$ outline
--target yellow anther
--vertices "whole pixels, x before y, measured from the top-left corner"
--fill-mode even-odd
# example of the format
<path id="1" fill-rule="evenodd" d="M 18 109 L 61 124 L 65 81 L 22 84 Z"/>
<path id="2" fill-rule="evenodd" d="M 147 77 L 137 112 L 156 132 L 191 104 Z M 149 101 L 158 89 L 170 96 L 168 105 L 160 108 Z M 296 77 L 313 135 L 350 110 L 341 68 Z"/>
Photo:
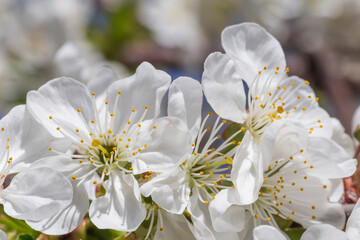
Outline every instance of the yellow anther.
<path id="1" fill-rule="evenodd" d="M 132 155 L 135 156 L 136 154 L 136 152 L 133 152 Z"/>
<path id="2" fill-rule="evenodd" d="M 259 216 L 260 215 L 256 214 L 253 216 L 257 219 Z"/>
<path id="3" fill-rule="evenodd" d="M 154 124 L 153 129 L 156 129 L 156 126 Z"/>
<path id="4" fill-rule="evenodd" d="M 94 160 L 91 160 L 90 163 L 94 163 Z"/>
<path id="5" fill-rule="evenodd" d="M 264 106 L 264 104 L 260 104 L 260 107 L 263 108 Z"/>
<path id="6" fill-rule="evenodd" d="M 289 67 L 286 67 L 285 71 L 287 72 L 291 71 L 289 69 Z"/>
<path id="7" fill-rule="evenodd" d="M 217 181 L 216 183 L 214 180 L 213 185 L 217 185 Z"/>
<path id="8" fill-rule="evenodd" d="M 241 131 L 245 131 L 245 127 L 241 127 L 240 131 L 241 129 Z"/>
<path id="9" fill-rule="evenodd" d="M 131 124 L 131 121 L 129 120 L 128 119 L 127 124 Z"/>
<path id="10" fill-rule="evenodd" d="M 3 128 L 2 126 L 1 131 L 4 131 L 4 127 Z"/>
<path id="11" fill-rule="evenodd" d="M 209 172 L 210 175 L 214 175 L 213 174 L 212 170 L 211 172 Z"/>
<path id="12" fill-rule="evenodd" d="M 309 82 L 309 81 L 306 80 L 304 83 L 307 85 L 311 84 Z"/>
<path id="13" fill-rule="evenodd" d="M 220 139 L 221 137 L 221 135 L 217 135 L 217 138 Z"/>
<path id="14" fill-rule="evenodd" d="M 143 150 L 140 148 L 138 148 L 138 152 L 141 152 Z"/>
<path id="15" fill-rule="evenodd" d="M 111 134 L 112 132 L 112 130 L 108 130 L 108 133 Z"/>
<path id="16" fill-rule="evenodd" d="M 310 167 L 312 170 L 313 166 L 313 165 L 311 165 Z"/>
<path id="17" fill-rule="evenodd" d="M 287 90 L 287 87 L 283 87 L 284 90 Z"/>
<path id="18" fill-rule="evenodd" d="M 77 112 L 81 112 L 81 109 L 77 109 Z"/>
<path id="19" fill-rule="evenodd" d="M 125 148 L 129 148 L 129 145 L 125 145 Z"/>
<path id="20" fill-rule="evenodd" d="M 95 92 L 92 92 L 92 95 L 95 96 Z"/>
<path id="21" fill-rule="evenodd" d="M 303 153 L 305 151 L 302 149 L 300 149 L 300 152 Z"/>
<path id="22" fill-rule="evenodd" d="M 204 184 L 202 182 L 201 187 L 204 187 Z"/>
<path id="23" fill-rule="evenodd" d="M 94 123 L 96 121 L 92 120 L 91 119 L 91 123 Z"/>
<path id="24" fill-rule="evenodd" d="M 300 188 L 300 191 L 303 191 L 303 188 Z"/>
<path id="25" fill-rule="evenodd" d="M 150 107 L 146 106 L 145 105 L 145 109 L 148 109 Z"/>
<path id="26" fill-rule="evenodd" d="M 111 113 L 110 116 L 113 117 L 114 117 L 114 113 Z"/>
<path id="27" fill-rule="evenodd" d="M 271 218 L 269 217 L 268 216 L 267 221 L 271 221 Z"/>
<path id="28" fill-rule="evenodd" d="M 49 116 L 49 119 L 53 119 L 53 117 L 51 116 Z"/>
<path id="29" fill-rule="evenodd" d="M 147 144 L 144 144 L 145 149 L 147 146 Z"/>
<path id="30" fill-rule="evenodd" d="M 295 211 L 292 211 L 292 215 L 296 214 L 295 213 Z"/>
<path id="31" fill-rule="evenodd" d="M 258 74 L 261 74 L 261 71 L 258 71 Z"/>
<path id="32" fill-rule="evenodd" d="M 304 180 L 308 179 L 307 178 L 307 176 L 304 176 Z"/>
<path id="33" fill-rule="evenodd" d="M 208 115 L 211 116 L 212 114 L 212 112 L 209 112 Z"/>
<path id="34" fill-rule="evenodd" d="M 326 187 L 327 189 L 327 185 L 323 185 L 324 190 Z"/>
<path id="35" fill-rule="evenodd" d="M 284 111 L 283 107 L 279 106 L 277 108 L 277 112 L 280 113 L 280 114 L 284 112 Z"/>
<path id="36" fill-rule="evenodd" d="M 277 65 L 276 70 L 279 70 L 279 66 L 278 67 Z"/>
<path id="37" fill-rule="evenodd" d="M 96 147 L 100 145 L 100 140 L 94 138 L 91 145 L 94 147 Z"/>
<path id="38" fill-rule="evenodd" d="M 317 97 L 316 96 L 315 101 L 319 101 L 319 98 Z"/>
<path id="39" fill-rule="evenodd" d="M 206 200 L 203 202 L 206 204 L 208 204 L 208 201 Z"/>
<path id="40" fill-rule="evenodd" d="M 118 158 L 115 158 L 114 161 L 117 162 L 118 160 Z"/>
<path id="41" fill-rule="evenodd" d="M 297 170 L 294 170 L 293 173 L 296 174 L 297 172 Z"/>
<path id="42" fill-rule="evenodd" d="M 108 103 L 108 101 L 105 101 L 106 106 Z"/>
<path id="43" fill-rule="evenodd" d="M 263 69 L 266 70 L 267 68 L 265 65 Z"/>
<path id="44" fill-rule="evenodd" d="M 122 138 L 117 139 L 120 141 L 122 141 Z"/>
<path id="45" fill-rule="evenodd" d="M 79 163 L 83 163 L 83 161 L 81 160 L 79 160 Z"/>
<path id="46" fill-rule="evenodd" d="M 268 180 L 265 178 L 264 177 L 263 182 L 266 182 Z"/>
<path id="47" fill-rule="evenodd" d="M 161 227 L 160 226 L 159 231 L 163 231 L 163 228 Z"/>
<path id="48" fill-rule="evenodd" d="M 317 217 L 313 215 L 312 218 L 313 219 L 315 219 Z"/>
<path id="49" fill-rule="evenodd" d="M 123 134 L 126 134 L 126 130 L 123 130 Z"/>
<path id="50" fill-rule="evenodd" d="M 307 109 L 304 107 L 301 109 L 304 111 Z"/>
<path id="51" fill-rule="evenodd" d="M 292 185 L 293 187 L 295 184 L 295 182 L 293 182 Z"/>
<path id="52" fill-rule="evenodd" d="M 50 146 L 48 150 L 51 151 L 52 151 L 52 148 Z"/>
<path id="53" fill-rule="evenodd" d="M 97 184 L 97 181 L 95 180 L 94 179 L 93 184 Z"/>
<path id="54" fill-rule="evenodd" d="M 272 93 L 270 92 L 267 94 L 270 96 L 272 96 Z"/>
<path id="55" fill-rule="evenodd" d="M 60 130 L 60 127 L 55 128 L 58 130 Z"/>
<path id="56" fill-rule="evenodd" d="M 222 124 L 226 124 L 227 121 L 225 120 L 221 121 L 224 123 Z"/>
<path id="57" fill-rule="evenodd" d="M 121 93 L 121 91 L 118 91 L 119 96 Z"/>
<path id="58" fill-rule="evenodd" d="M 318 126 L 321 128 L 323 128 L 323 125 Z"/>
<path id="59" fill-rule="evenodd" d="M 94 134 L 91 132 L 88 134 L 91 136 Z"/>
<path id="60" fill-rule="evenodd" d="M 73 177 L 71 178 L 75 180 L 76 178 L 76 176 L 71 176 Z"/>

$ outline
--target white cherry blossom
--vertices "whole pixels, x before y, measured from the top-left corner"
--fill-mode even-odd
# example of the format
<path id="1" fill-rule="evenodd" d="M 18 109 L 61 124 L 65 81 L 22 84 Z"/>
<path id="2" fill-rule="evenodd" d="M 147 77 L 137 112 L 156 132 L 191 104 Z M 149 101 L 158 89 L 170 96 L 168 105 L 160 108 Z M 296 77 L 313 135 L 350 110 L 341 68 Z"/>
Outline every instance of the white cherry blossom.
<path id="1" fill-rule="evenodd" d="M 161 173 L 141 186 L 141 191 L 144 196 L 151 196 L 151 199 L 160 207 L 172 213 L 181 214 L 186 209 L 187 213 L 190 217 L 194 225 L 188 224 L 191 230 L 197 239 L 220 239 L 224 237 L 227 239 L 236 239 L 237 235 L 232 233 L 228 235 L 220 234 L 213 230 L 209 216 L 208 205 L 215 197 L 216 193 L 225 188 L 233 188 L 229 181 L 230 177 L 224 173 L 232 163 L 232 157 L 240 143 L 231 140 L 231 137 L 227 140 L 219 144 L 217 148 L 212 146 L 222 137 L 218 134 L 226 123 L 226 120 L 222 120 L 218 117 L 213 125 L 209 125 L 209 118 L 212 117 L 212 113 L 207 114 L 201 124 L 202 91 L 201 86 L 196 80 L 184 77 L 180 77 L 173 82 L 169 92 L 168 115 L 181 118 L 185 122 L 186 122 L 192 136 L 192 147 L 185 156 L 183 162 L 177 167 Z M 223 151 L 230 146 L 236 146 L 225 154 Z M 234 136 L 244 130 L 240 129 Z"/>
<path id="2" fill-rule="evenodd" d="M 84 197 L 85 190 L 93 201 L 89 210 L 90 219 L 97 227 L 102 229 L 107 228 L 130 232 L 136 230 L 146 216 L 146 209 L 142 202 L 138 184 L 134 175 L 163 171 L 179 164 L 183 155 L 191 149 L 190 136 L 185 125 L 175 118 L 157 118 L 160 112 L 160 103 L 170 84 L 170 76 L 164 72 L 157 70 L 148 63 L 142 63 L 134 75 L 115 82 L 108 86 L 106 92 L 106 99 L 99 107 L 95 92 L 90 92 L 86 86 L 73 79 L 61 78 L 50 81 L 37 91 L 33 91 L 28 94 L 27 101 L 28 107 L 37 120 L 41 122 L 54 136 L 64 137 L 72 146 L 67 153 L 59 151 L 55 146 L 48 149 L 63 157 L 55 166 L 59 166 L 58 170 L 62 172 L 72 180 L 74 189 L 74 199 L 70 215 L 64 214 L 63 218 L 55 219 L 51 227 L 47 226 L 48 232 L 71 232 L 86 214 L 88 203 L 88 198 Z M 103 196 L 95 198 L 95 186 L 101 184 L 107 192 Z M 69 225 L 65 224 L 71 216 L 73 224 Z M 46 164 L 52 159 L 42 160 Z"/>
<path id="3" fill-rule="evenodd" d="M 43 167 L 36 169 L 29 169 L 29 165 L 38 158 L 54 155 L 46 150 L 50 143 L 59 148 L 63 149 L 64 142 L 60 139 L 55 139 L 31 117 L 23 104 L 14 108 L 4 117 L 0 121 L 0 204 L 4 205 L 4 210 L 8 215 L 18 219 L 38 221 L 39 219 L 50 217 L 67 206 L 71 202 L 72 196 L 72 187 L 69 181 L 62 175 L 51 168 Z M 3 184 L 8 177 L 12 178 L 9 184 Z"/>
<path id="4" fill-rule="evenodd" d="M 203 78 L 203 88 L 208 101 L 217 113 L 222 117 L 238 123 L 244 123 L 255 138 L 260 138 L 267 126 L 275 120 L 284 119 L 297 119 L 302 121 L 310 133 L 319 136 L 331 137 L 332 129 L 330 119 L 326 111 L 318 106 L 318 100 L 308 82 L 294 76 L 287 77 L 288 69 L 285 64 L 285 57 L 279 42 L 261 27 L 253 23 L 245 23 L 228 27 L 222 32 L 222 44 L 226 54 L 217 52 L 209 55 L 205 62 Z M 246 84 L 249 91 L 245 91 L 243 80 Z"/>
<path id="5" fill-rule="evenodd" d="M 293 220 L 306 227 L 321 223 L 327 223 L 342 229 L 345 219 L 344 212 L 340 204 L 331 200 L 339 200 L 339 190 L 335 187 L 341 179 L 352 175 L 356 168 L 356 160 L 349 157 L 345 150 L 328 138 L 320 137 L 309 137 L 306 129 L 299 121 L 282 120 L 273 124 L 264 132 L 260 144 L 247 132 L 234 158 L 231 174 L 231 179 L 236 189 L 223 190 L 210 205 L 210 212 L 214 223 L 218 221 L 224 221 L 229 223 L 232 231 L 241 231 L 245 228 L 242 224 L 234 225 L 234 216 L 244 215 L 244 211 L 250 211 L 252 217 L 248 217 L 245 221 L 253 221 L 256 226 L 266 223 L 277 227 L 277 224 L 272 216 L 277 215 L 285 219 Z M 220 232 L 226 230 L 216 223 L 213 227 Z M 230 211 L 235 215 L 229 215 Z"/>

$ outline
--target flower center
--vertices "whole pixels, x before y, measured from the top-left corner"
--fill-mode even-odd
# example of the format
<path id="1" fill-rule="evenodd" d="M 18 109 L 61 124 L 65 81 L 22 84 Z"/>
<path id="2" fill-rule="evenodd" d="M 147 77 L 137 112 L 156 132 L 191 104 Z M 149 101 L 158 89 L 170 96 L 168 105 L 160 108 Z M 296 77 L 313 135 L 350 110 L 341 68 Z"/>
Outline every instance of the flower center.
<path id="1" fill-rule="evenodd" d="M 255 138 L 260 138 L 269 124 L 276 120 L 290 117 L 293 118 L 301 119 L 307 109 L 311 109 L 318 100 L 319 99 L 311 94 L 307 96 L 302 96 L 298 95 L 301 89 L 305 85 L 309 85 L 309 81 L 291 81 L 286 74 L 289 71 L 287 67 L 280 75 L 279 72 L 279 67 L 277 67 L 273 73 L 265 75 L 260 71 L 252 83 L 249 87 L 249 92 L 247 96 L 248 113 L 245 122 L 247 127 Z M 321 120 L 313 120 L 309 129 L 309 134 L 316 128 L 322 128 Z M 264 71 L 271 71 L 264 67 Z"/>

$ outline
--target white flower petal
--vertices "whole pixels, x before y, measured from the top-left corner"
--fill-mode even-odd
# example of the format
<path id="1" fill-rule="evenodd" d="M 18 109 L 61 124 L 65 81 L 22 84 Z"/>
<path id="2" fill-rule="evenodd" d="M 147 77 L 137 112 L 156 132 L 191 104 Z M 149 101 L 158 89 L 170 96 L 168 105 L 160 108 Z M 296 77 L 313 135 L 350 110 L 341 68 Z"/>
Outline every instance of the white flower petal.
<path id="1" fill-rule="evenodd" d="M 163 221 L 163 230 L 161 231 L 157 230 L 154 237 L 154 240 L 170 240 L 168 239 L 175 240 L 195 240 L 194 236 L 189 228 L 187 219 L 181 214 L 179 215 L 169 213 L 165 211 L 160 210 L 162 215 Z"/>
<path id="2" fill-rule="evenodd" d="M 1 230 L 0 231 L 0 240 L 8 240 L 8 238 L 6 234 L 6 233 Z"/>
<path id="3" fill-rule="evenodd" d="M 346 234 L 349 240 L 358 239 L 360 238 L 360 202 L 359 199 L 353 210 L 347 222 L 346 230 Z"/>
<path id="4" fill-rule="evenodd" d="M 75 228 L 79 226 L 88 210 L 89 206 L 89 202 L 86 190 L 83 186 L 76 186 L 76 182 L 73 182 L 73 187 L 74 193 L 72 202 L 64 209 L 58 212 L 50 218 L 39 220 L 41 221 L 26 221 L 27 224 L 32 228 L 43 233 L 50 235 L 61 235 L 66 234 L 72 232 Z"/>
<path id="5" fill-rule="evenodd" d="M 301 237 L 301 240 L 347 240 L 346 234 L 342 231 L 330 225 L 324 224 L 320 224 L 322 225 L 317 225 L 311 226 L 305 231 Z"/>
<path id="6" fill-rule="evenodd" d="M 150 181 L 146 183 L 141 186 L 140 190 L 143 195 L 147 197 L 151 195 L 153 201 L 157 204 L 162 208 L 172 213 L 179 214 L 183 212 L 189 201 L 190 192 L 190 188 L 188 183 L 186 179 L 185 173 L 178 167 L 176 169 L 165 172 L 154 178 Z"/>
<path id="7" fill-rule="evenodd" d="M 254 240 L 274 240 L 272 239 L 281 240 L 285 240 L 289 239 L 288 237 L 276 228 L 272 226 L 266 225 L 260 225 L 253 230 L 253 234 Z"/>
<path id="8" fill-rule="evenodd" d="M 25 172 L 21 172 L 13 178 L 10 185 L 5 189 L 0 192 L 0 196 L 3 200 L 4 210 L 10 216 L 21 219 L 28 220 L 38 221 L 42 219 L 47 218 L 64 208 L 71 202 L 73 195 L 73 191 L 71 183 L 61 174 L 52 169 L 43 167 L 41 168 L 31 169 Z"/>
<path id="9" fill-rule="evenodd" d="M 192 142 L 195 142 L 200 126 L 201 120 L 201 112 L 203 97 L 201 84 L 197 81 L 191 78 L 185 77 L 180 77 L 172 82 L 169 90 L 168 105 L 168 116 L 177 117 L 184 121 L 187 125 L 190 130 L 192 137 Z"/>
<path id="10" fill-rule="evenodd" d="M 90 206 L 89 213 L 91 221 L 100 229 L 113 229 L 119 231 L 135 231 L 145 218 L 146 216 L 146 210 L 142 203 L 138 184 L 133 175 L 126 175 L 122 172 L 112 171 L 109 178 L 103 185 L 106 191 L 105 195 L 94 200 Z"/>
<path id="11" fill-rule="evenodd" d="M 342 178 L 350 176 L 356 171 L 357 160 L 350 158 L 346 151 L 340 146 L 330 139 L 318 137 L 310 137 L 308 140 L 308 147 L 307 151 L 313 161 L 310 162 L 314 167 L 313 169 L 309 169 L 308 173 L 314 176 L 333 179 L 334 178 Z"/>
<path id="12" fill-rule="evenodd" d="M 241 78 L 250 84 L 258 73 L 258 71 L 263 69 L 266 66 L 269 70 L 262 73 L 266 74 L 274 69 L 278 66 L 281 70 L 285 70 L 286 65 L 284 53 L 280 44 L 277 40 L 262 27 L 254 23 L 243 23 L 236 25 L 230 26 L 224 29 L 222 33 L 222 45 L 225 51 L 236 63 L 238 67 L 238 71 Z"/>
<path id="13" fill-rule="evenodd" d="M 95 74 L 89 81 L 87 85 L 89 89 L 91 92 L 95 92 L 97 97 L 100 95 L 105 94 L 108 87 L 115 82 L 118 78 L 116 74 L 113 69 L 109 66 L 104 65 L 104 66 L 99 67 Z"/>
<path id="14" fill-rule="evenodd" d="M 60 137 L 64 136 L 56 128 L 60 126 L 62 131 L 67 131 L 73 133 L 75 129 L 79 129 L 79 133 L 82 136 L 89 136 L 88 131 L 81 116 L 82 115 L 87 123 L 95 119 L 94 109 L 92 102 L 93 101 L 89 91 L 86 86 L 73 79 L 67 78 L 59 78 L 50 81 L 41 87 L 40 87 L 38 91 L 30 91 L 27 96 L 27 104 L 28 108 L 34 117 L 44 125 L 54 136 Z M 82 109 L 79 114 L 78 109 Z M 51 115 L 53 119 L 48 119 Z"/>
<path id="15" fill-rule="evenodd" d="M 161 172 L 179 165 L 184 157 L 191 152 L 191 137 L 185 124 L 177 118 L 161 118 L 153 121 L 149 120 L 142 123 L 141 132 L 138 136 L 138 140 L 134 140 L 135 144 L 133 147 L 136 152 L 139 147 L 144 149 L 133 159 L 133 165 L 134 173 L 140 173 L 148 171 Z M 147 148 L 142 148 L 146 144 Z"/>
<path id="16" fill-rule="evenodd" d="M 331 118 L 331 121 L 333 129 L 333 133 L 331 139 L 344 148 L 351 158 L 352 157 L 355 155 L 355 145 L 353 140 L 349 135 L 345 133 L 345 129 L 344 128 L 339 120 L 335 118 Z"/>
<path id="17" fill-rule="evenodd" d="M 235 205 L 231 204 L 228 200 L 228 189 L 225 189 L 216 194 L 215 199 L 210 203 L 209 207 L 209 211 L 213 226 L 216 232 L 240 232 L 244 229 L 245 225 L 245 208 Z"/>
<path id="18" fill-rule="evenodd" d="M 238 238 L 237 233 L 219 233 L 214 230 L 211 220 L 209 210 L 207 205 L 200 201 L 198 195 L 199 194 L 196 190 L 190 198 L 190 202 L 188 208 L 189 212 L 190 212 L 193 225 L 189 223 L 188 224 L 191 230 L 197 239 L 202 240 L 220 240 L 224 239 L 229 240 L 237 240 Z"/>
<path id="19" fill-rule="evenodd" d="M 13 157 L 11 171 L 13 173 L 27 169 L 31 163 L 40 158 L 53 155 L 55 154 L 48 150 L 50 146 L 60 151 L 66 150 L 69 146 L 65 140 L 61 138 L 55 138 L 40 124 L 33 118 L 24 105 L 20 105 L 15 107 L 4 117 L 0 120 L 0 127 L 4 128 L 4 130 L 0 136 L 0 148 L 4 150 L 8 144 L 9 148 L 9 156 Z"/>
<path id="20" fill-rule="evenodd" d="M 258 193 L 263 182 L 263 169 L 262 156 L 260 150 L 260 145 L 258 141 L 252 137 L 249 131 L 247 131 L 243 139 L 241 144 L 236 153 L 234 157 L 233 164 L 231 172 L 231 179 L 234 184 L 238 194 L 235 201 L 239 204 L 242 205 L 250 204 L 256 201 L 258 197 Z"/>
<path id="21" fill-rule="evenodd" d="M 329 182 L 329 187 L 330 193 L 329 200 L 332 202 L 340 202 L 342 197 L 343 197 L 344 191 L 344 184 L 343 179 L 330 179 Z"/>
<path id="22" fill-rule="evenodd" d="M 237 74 L 236 66 L 233 60 L 227 55 L 217 52 L 209 55 L 204 64 L 204 71 L 202 81 L 205 97 L 206 95 L 207 100 L 216 113 L 217 113 L 223 118 L 236 122 L 242 123 L 244 120 L 243 116 L 246 112 L 246 96 L 242 79 Z"/>
<path id="23" fill-rule="evenodd" d="M 268 166 L 272 158 L 273 159 L 280 159 L 287 158 L 297 153 L 302 149 L 305 149 L 307 145 L 307 132 L 303 126 L 300 121 L 292 120 L 278 120 L 269 126 L 265 131 L 261 139 L 261 150 L 264 157 L 264 168 Z"/>
<path id="24" fill-rule="evenodd" d="M 132 121 L 136 122 L 139 120 L 143 113 L 145 106 L 149 106 L 145 119 L 152 119 L 157 117 L 160 112 L 160 106 L 163 98 L 170 85 L 171 77 L 166 73 L 160 70 L 156 70 L 150 63 L 144 62 L 137 69 L 135 74 L 127 78 L 115 82 L 107 88 L 107 96 L 109 103 L 109 111 L 116 115 L 116 121 L 114 131 L 115 132 L 122 128 L 128 120 L 133 108 L 136 110 L 134 117 Z M 119 90 L 122 94 L 118 94 Z M 118 104 L 116 105 L 117 100 Z"/>

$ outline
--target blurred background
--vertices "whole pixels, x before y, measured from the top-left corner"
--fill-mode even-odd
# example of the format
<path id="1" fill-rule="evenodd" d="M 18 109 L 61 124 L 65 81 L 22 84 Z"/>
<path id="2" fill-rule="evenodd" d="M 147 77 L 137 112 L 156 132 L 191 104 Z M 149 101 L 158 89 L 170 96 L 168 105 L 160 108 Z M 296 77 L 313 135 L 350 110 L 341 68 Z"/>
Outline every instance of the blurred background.
<path id="1" fill-rule="evenodd" d="M 120 79 L 132 74 L 141 62 L 148 61 L 158 68 L 166 71 L 174 78 L 183 75 L 190 76 L 201 81 L 204 60 L 212 52 L 222 50 L 220 39 L 221 31 L 227 26 L 244 22 L 255 22 L 260 24 L 279 40 L 284 49 L 291 75 L 297 75 L 310 81 L 320 99 L 320 104 L 334 117 L 339 118 L 348 133 L 351 133 L 351 121 L 355 109 L 360 103 L 360 0 L 354 0 L 121 0 L 0 0 L 0 116 L 5 115 L 14 105 L 25 103 L 27 91 L 38 88 L 48 80 L 62 76 L 69 76 L 86 83 L 94 77 L 100 66 L 107 65 L 113 68 Z M 112 239 L 114 232 L 103 232 L 97 238 L 95 229 L 91 235 L 95 239 Z M 204 112 L 208 112 L 209 106 L 205 105 Z M 85 231 L 80 225 L 78 232 Z M 25 227 L 19 222 L 14 225 Z M 70 237 L 62 239 L 78 239 Z M 354 183 L 350 180 L 349 187 Z M 91 223 L 85 222 L 83 226 Z"/>
<path id="2" fill-rule="evenodd" d="M 181 75 L 187 75 L 200 80 L 203 69 L 203 63 L 208 54 L 215 51 L 222 51 L 220 40 L 220 33 L 226 26 L 249 21 L 256 22 L 262 25 L 282 43 L 292 75 L 297 75 L 310 81 L 320 98 L 320 104 L 328 110 L 331 115 L 339 118 L 349 133 L 352 115 L 356 107 L 360 89 L 360 1 L 356 0 L 208 0 L 15 0 L 0 0 L 0 112 L 3 116 L 12 106 L 24 102 L 28 91 L 37 88 L 50 79 L 64 75 L 76 78 L 86 83 L 96 72 L 97 67 L 106 64 L 112 66 L 120 78 L 130 75 L 142 61 L 149 61 L 156 67 L 168 72 L 175 78 Z"/>

